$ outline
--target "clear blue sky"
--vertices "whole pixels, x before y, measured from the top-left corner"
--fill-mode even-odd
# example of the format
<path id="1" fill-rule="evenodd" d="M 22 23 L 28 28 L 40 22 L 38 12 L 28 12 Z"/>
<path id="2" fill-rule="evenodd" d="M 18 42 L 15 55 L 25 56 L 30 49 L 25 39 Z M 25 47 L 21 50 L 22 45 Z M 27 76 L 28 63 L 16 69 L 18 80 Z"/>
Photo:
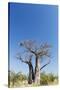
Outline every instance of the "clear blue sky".
<path id="1" fill-rule="evenodd" d="M 16 56 L 16 52 L 17 53 L 22 50 L 20 48 L 18 45 L 18 42 L 25 40 L 35 40 L 39 42 L 47 42 L 53 46 L 51 50 L 52 54 L 53 59 L 52 57 L 51 62 L 47 67 L 46 66 L 43 70 L 43 71 L 57 73 L 58 71 L 58 57 L 57 53 L 58 51 L 57 52 L 58 46 L 58 6 L 52 5 L 47 5 L 31 4 L 15 3 L 10 3 L 9 6 L 9 45 L 10 43 L 9 48 L 9 50 L 10 54 L 9 52 L 10 56 L 9 54 L 10 60 L 10 69 L 13 70 L 18 71 L 16 72 L 21 71 L 25 73 L 28 72 L 28 67 L 27 65 L 20 62 L 19 63 L 19 59 L 18 61 L 15 56 Z"/>

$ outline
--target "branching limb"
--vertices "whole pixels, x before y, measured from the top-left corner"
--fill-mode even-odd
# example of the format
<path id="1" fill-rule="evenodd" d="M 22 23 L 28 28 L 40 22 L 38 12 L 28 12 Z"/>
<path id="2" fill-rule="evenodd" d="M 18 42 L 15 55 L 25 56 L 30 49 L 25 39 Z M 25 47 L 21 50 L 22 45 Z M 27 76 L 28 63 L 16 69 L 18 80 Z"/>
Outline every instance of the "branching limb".
<path id="1" fill-rule="evenodd" d="M 29 52 L 30 52 L 35 55 L 36 55 L 36 52 L 32 49 L 33 45 L 33 42 L 31 41 L 28 42 L 26 41 L 22 42 L 18 45 L 25 47 Z"/>
<path id="2" fill-rule="evenodd" d="M 32 61 L 32 54 L 28 56 L 29 55 L 25 56 L 24 60 L 20 54 L 19 55 L 18 54 L 16 58 L 20 60 L 20 61 L 29 65 L 30 64 L 32 64 L 31 59 Z"/>
<path id="3" fill-rule="evenodd" d="M 39 56 L 45 56 L 50 57 L 50 55 L 49 50 L 43 50 L 39 52 L 38 55 Z"/>
<path id="4" fill-rule="evenodd" d="M 22 62 L 28 64 L 28 61 L 26 60 L 22 60 L 24 59 L 20 56 L 17 56 L 17 60 L 18 59 Z"/>
<path id="5" fill-rule="evenodd" d="M 50 64 L 50 59 L 46 64 L 41 67 L 40 70 L 41 70 L 46 66 L 49 64 Z"/>

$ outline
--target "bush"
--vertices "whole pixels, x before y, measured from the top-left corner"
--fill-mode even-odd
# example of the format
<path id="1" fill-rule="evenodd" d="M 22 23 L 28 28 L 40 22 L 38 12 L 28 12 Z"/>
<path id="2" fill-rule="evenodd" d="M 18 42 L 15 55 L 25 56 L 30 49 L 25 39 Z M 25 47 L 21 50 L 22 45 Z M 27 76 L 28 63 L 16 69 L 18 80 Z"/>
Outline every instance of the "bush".
<path id="1" fill-rule="evenodd" d="M 55 78 L 55 77 L 51 72 L 48 76 L 49 83 L 50 82 L 54 82 Z"/>
<path id="2" fill-rule="evenodd" d="M 48 85 L 48 76 L 43 72 L 42 74 L 41 72 L 41 76 L 40 79 L 41 77 L 40 84 L 43 85 Z"/>
<path id="3" fill-rule="evenodd" d="M 7 86 L 12 87 L 19 85 L 19 82 L 21 82 L 21 83 L 26 80 L 27 80 L 27 76 L 23 74 L 20 72 L 16 73 L 12 71 L 10 71 L 8 76 L 9 80 L 9 84 L 8 82 L 9 85 Z"/>
<path id="4" fill-rule="evenodd" d="M 41 77 L 40 84 L 43 85 L 48 85 L 49 83 L 49 85 L 54 83 L 55 80 L 59 81 L 58 80 L 58 78 L 55 78 L 58 76 L 53 76 L 55 75 L 51 73 L 47 74 L 43 72 L 42 71 L 41 75 L 40 79 Z"/>

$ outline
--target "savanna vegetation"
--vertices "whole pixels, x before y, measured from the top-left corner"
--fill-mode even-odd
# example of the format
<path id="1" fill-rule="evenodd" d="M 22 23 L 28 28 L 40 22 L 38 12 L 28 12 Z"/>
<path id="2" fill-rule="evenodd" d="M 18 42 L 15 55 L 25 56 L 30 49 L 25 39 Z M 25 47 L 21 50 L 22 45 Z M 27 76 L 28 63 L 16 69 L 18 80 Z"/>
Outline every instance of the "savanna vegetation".
<path id="1" fill-rule="evenodd" d="M 31 87 L 36 86 L 49 85 L 57 85 L 58 83 L 58 76 L 53 74 L 54 73 L 48 73 L 48 74 L 44 72 L 41 72 L 40 77 L 40 84 L 34 84 L 36 83 L 28 84 L 28 75 L 24 75 L 24 74 L 20 72 L 16 73 L 13 71 L 8 72 L 10 73 L 10 77 L 9 75 L 10 80 L 9 83 L 10 81 L 9 86 L 9 87 L 13 88 L 11 87 L 28 87 L 26 86 L 30 87 L 31 85 Z"/>

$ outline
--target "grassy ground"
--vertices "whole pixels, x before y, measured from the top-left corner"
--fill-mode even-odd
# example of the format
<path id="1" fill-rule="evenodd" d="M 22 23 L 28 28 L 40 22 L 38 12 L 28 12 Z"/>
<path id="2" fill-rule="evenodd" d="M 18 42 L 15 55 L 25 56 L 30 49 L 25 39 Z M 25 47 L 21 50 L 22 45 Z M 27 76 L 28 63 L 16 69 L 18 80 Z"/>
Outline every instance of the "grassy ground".
<path id="1" fill-rule="evenodd" d="M 10 85 L 11 89 L 13 87 L 32 87 L 43 86 L 43 84 L 42 85 L 38 85 L 34 83 L 30 84 L 28 84 L 28 81 L 24 81 L 20 82 L 19 80 L 19 82 L 14 84 L 14 86 L 13 86 L 11 81 Z M 47 82 L 49 83 L 44 85 L 45 86 L 46 85 L 50 86 L 51 85 L 57 85 L 58 84 L 58 80 L 53 81 L 55 82 Z"/>
<path id="2" fill-rule="evenodd" d="M 56 85 L 58 84 L 58 76 L 55 75 L 51 73 L 47 74 L 43 72 L 44 73 L 41 73 L 40 77 L 41 81 L 40 79 L 40 84 L 39 85 L 34 83 L 30 84 L 28 84 L 28 77 L 25 75 L 21 73 L 19 73 L 17 74 L 12 72 L 10 76 L 8 77 L 10 78 L 9 81 L 10 79 L 9 84 L 8 86 L 12 88 L 15 87 L 32 87 L 43 86 Z"/>

